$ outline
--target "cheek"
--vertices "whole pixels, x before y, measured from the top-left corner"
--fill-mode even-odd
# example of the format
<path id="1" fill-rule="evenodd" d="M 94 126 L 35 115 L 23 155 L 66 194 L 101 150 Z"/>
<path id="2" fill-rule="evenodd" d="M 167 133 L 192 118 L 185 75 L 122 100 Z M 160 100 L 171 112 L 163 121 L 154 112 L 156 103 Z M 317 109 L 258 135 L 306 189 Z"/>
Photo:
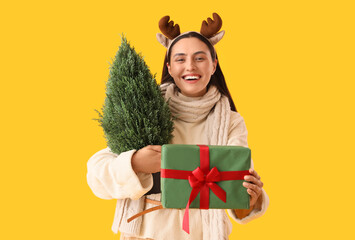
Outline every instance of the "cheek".
<path id="1" fill-rule="evenodd" d="M 170 75 L 172 75 L 174 77 L 179 75 L 181 71 L 181 69 L 178 65 L 174 65 L 170 67 Z"/>

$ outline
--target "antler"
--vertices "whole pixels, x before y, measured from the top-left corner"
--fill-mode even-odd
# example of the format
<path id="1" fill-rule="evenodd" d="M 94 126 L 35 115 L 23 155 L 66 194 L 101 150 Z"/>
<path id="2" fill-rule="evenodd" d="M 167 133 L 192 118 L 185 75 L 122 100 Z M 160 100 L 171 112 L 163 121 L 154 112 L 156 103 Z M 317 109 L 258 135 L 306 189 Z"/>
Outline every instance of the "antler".
<path id="1" fill-rule="evenodd" d="M 222 25 L 222 20 L 220 16 L 216 13 L 213 13 L 213 16 L 214 20 L 213 20 L 210 18 L 207 19 L 208 23 L 204 20 L 201 27 L 200 33 L 207 38 L 211 38 L 213 36 L 221 29 Z"/>
<path id="2" fill-rule="evenodd" d="M 166 16 L 162 18 L 161 19 L 159 22 L 159 27 L 162 33 L 171 40 L 180 35 L 180 29 L 178 24 L 175 24 L 175 26 L 173 21 L 171 21 L 169 22 L 170 17 L 168 16 Z"/>

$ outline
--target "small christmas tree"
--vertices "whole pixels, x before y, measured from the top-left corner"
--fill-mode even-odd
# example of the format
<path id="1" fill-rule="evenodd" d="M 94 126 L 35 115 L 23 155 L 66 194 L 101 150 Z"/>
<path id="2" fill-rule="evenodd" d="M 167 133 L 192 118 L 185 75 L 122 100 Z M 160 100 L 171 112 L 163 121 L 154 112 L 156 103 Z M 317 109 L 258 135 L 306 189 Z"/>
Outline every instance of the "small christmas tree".
<path id="1" fill-rule="evenodd" d="M 103 128 L 108 145 L 112 152 L 119 154 L 122 152 L 134 149 L 138 150 L 148 145 L 162 145 L 170 142 L 172 138 L 173 124 L 170 110 L 168 105 L 161 94 L 160 89 L 151 73 L 142 56 L 136 52 L 133 46 L 132 48 L 126 38 L 122 36 L 121 40 L 121 45 L 110 68 L 110 73 L 106 88 L 106 97 L 102 112 L 98 121 Z"/>

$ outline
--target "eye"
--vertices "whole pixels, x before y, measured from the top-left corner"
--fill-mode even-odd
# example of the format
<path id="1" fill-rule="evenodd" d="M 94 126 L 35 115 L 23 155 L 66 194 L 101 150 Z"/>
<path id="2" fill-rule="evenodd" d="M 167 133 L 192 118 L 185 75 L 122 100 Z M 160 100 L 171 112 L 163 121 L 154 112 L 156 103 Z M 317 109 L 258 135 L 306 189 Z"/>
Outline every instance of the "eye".
<path id="1" fill-rule="evenodd" d="M 196 57 L 196 61 L 203 61 L 205 59 L 202 57 Z"/>
<path id="2" fill-rule="evenodd" d="M 174 61 L 178 62 L 182 62 L 186 59 L 182 58 L 178 58 Z"/>

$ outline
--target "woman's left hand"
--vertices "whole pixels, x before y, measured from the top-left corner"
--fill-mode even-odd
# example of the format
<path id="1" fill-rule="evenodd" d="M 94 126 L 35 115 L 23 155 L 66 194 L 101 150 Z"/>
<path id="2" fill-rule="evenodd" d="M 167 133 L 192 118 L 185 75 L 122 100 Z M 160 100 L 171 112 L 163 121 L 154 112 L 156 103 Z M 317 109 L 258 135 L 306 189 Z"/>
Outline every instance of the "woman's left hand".
<path id="1" fill-rule="evenodd" d="M 252 175 L 248 175 L 243 178 L 245 179 L 243 180 L 248 181 L 243 183 L 243 186 L 247 188 L 247 191 L 251 198 L 250 199 L 250 207 L 253 207 L 257 201 L 260 196 L 262 192 L 263 183 L 260 179 L 260 177 L 255 170 L 251 169 L 249 169 L 249 173 Z"/>

